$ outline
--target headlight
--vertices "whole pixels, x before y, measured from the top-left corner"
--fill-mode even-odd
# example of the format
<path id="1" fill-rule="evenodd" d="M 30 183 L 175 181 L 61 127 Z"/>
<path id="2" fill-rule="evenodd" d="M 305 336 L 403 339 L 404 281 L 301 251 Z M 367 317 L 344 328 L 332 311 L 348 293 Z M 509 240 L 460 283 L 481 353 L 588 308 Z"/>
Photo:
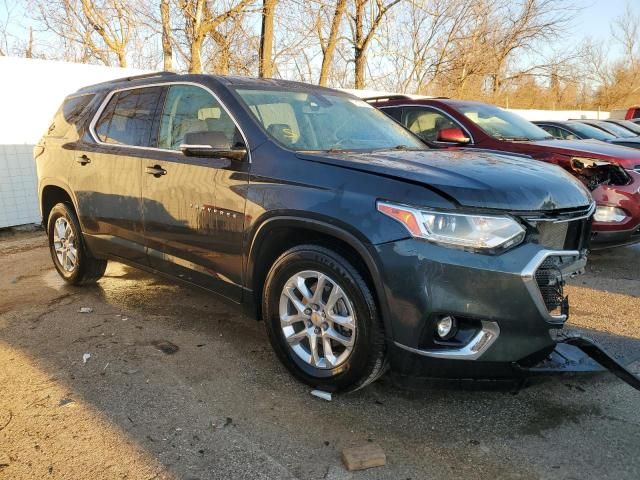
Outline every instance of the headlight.
<path id="1" fill-rule="evenodd" d="M 624 221 L 627 217 L 626 212 L 620 208 L 614 207 L 601 206 L 597 206 L 596 211 L 594 216 L 594 220 L 598 222 L 609 223 L 619 223 Z"/>
<path id="2" fill-rule="evenodd" d="M 482 250 L 504 249 L 519 244 L 525 236 L 525 229 L 511 217 L 503 216 L 478 215 L 414 209 L 410 207 L 382 202 L 377 202 L 377 209 L 382 213 L 402 223 L 412 236 L 422 238 L 437 243 L 452 247 Z"/>

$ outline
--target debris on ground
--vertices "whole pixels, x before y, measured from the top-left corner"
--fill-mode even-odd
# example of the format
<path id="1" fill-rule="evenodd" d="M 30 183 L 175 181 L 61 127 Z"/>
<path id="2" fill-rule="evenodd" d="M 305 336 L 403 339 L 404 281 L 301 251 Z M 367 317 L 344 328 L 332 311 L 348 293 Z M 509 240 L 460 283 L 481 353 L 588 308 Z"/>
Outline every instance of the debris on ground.
<path id="1" fill-rule="evenodd" d="M 59 406 L 61 407 L 69 404 L 73 404 L 74 402 L 72 399 L 68 398 L 65 398 L 61 399 L 58 405 Z"/>
<path id="2" fill-rule="evenodd" d="M 326 392 L 321 390 L 312 390 L 310 394 L 317 397 L 328 401 L 332 401 L 332 395 L 330 392 Z"/>
<path id="3" fill-rule="evenodd" d="M 85 353 L 82 358 L 83 362 L 83 364 L 86 364 L 89 359 L 91 358 L 91 354 L 89 353 Z"/>
<path id="4" fill-rule="evenodd" d="M 179 350 L 178 346 L 171 342 L 166 340 L 157 340 L 151 342 L 151 346 L 152 345 L 159 350 L 168 355 L 174 354 Z"/>
<path id="5" fill-rule="evenodd" d="M 93 312 L 93 308 L 91 307 L 81 307 L 78 312 L 86 314 L 91 313 Z"/>
<path id="6" fill-rule="evenodd" d="M 367 443 L 360 446 L 347 447 L 342 450 L 342 460 L 346 468 L 350 471 L 360 470 L 386 465 L 386 455 L 380 446 L 374 443 Z"/>

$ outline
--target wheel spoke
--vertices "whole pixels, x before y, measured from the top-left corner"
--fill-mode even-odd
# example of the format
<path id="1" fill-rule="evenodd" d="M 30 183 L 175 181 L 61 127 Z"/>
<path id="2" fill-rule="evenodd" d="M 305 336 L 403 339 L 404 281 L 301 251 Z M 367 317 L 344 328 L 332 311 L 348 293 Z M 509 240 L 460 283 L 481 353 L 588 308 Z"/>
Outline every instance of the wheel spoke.
<path id="1" fill-rule="evenodd" d="M 318 337 L 315 335 L 310 335 L 308 338 L 309 342 L 311 359 L 311 365 L 316 366 L 320 363 L 320 359 L 319 357 L 317 341 L 318 341 Z"/>
<path id="2" fill-rule="evenodd" d="M 351 315 L 345 316 L 337 315 L 332 313 L 328 313 L 328 318 L 334 323 L 352 330 L 355 328 L 353 321 L 353 317 Z"/>
<path id="3" fill-rule="evenodd" d="M 326 336 L 340 343 L 346 347 L 349 347 L 353 345 L 353 336 L 347 337 L 343 335 L 331 327 L 325 333 Z"/>
<path id="4" fill-rule="evenodd" d="M 61 218 L 56 221 L 55 227 L 55 231 L 57 232 L 58 239 L 60 239 L 64 238 L 64 234 L 66 229 L 66 222 Z"/>
<path id="5" fill-rule="evenodd" d="M 333 352 L 330 339 L 325 336 L 324 338 L 323 336 L 323 350 L 324 356 L 326 360 L 329 365 L 334 366 L 336 362 L 336 358 Z"/>
<path id="6" fill-rule="evenodd" d="M 330 311 L 334 308 L 338 300 L 344 296 L 342 289 L 338 286 L 334 284 L 331 292 L 328 298 L 326 305 L 326 310 Z"/>
<path id="7" fill-rule="evenodd" d="M 324 274 L 319 274 L 315 289 L 312 297 L 311 302 L 315 304 L 319 304 L 322 303 L 322 296 L 325 285 L 327 278 Z"/>
<path id="8" fill-rule="evenodd" d="M 76 263 L 77 257 L 77 253 L 75 248 L 71 247 L 69 247 L 67 253 L 67 255 L 70 261 L 72 267 L 74 267 Z"/>
<path id="9" fill-rule="evenodd" d="M 295 284 L 295 287 L 300 293 L 306 301 L 308 303 L 310 303 L 312 298 L 312 294 L 306 285 L 305 281 L 306 279 L 305 278 L 301 276 L 297 276 Z"/>
<path id="10" fill-rule="evenodd" d="M 288 287 L 290 288 L 285 287 L 285 289 L 284 293 L 287 297 L 293 304 L 297 311 L 301 314 L 303 313 L 305 309 L 305 305 L 295 296 L 292 289 L 297 287 Z"/>
<path id="11" fill-rule="evenodd" d="M 301 314 L 295 314 L 293 315 L 289 315 L 281 316 L 280 321 L 281 319 L 281 325 L 284 326 L 289 326 L 294 324 L 295 323 L 300 322 L 304 322 L 309 318 L 305 315 Z"/>
<path id="12" fill-rule="evenodd" d="M 307 337 L 307 333 L 306 328 L 302 330 L 294 333 L 286 337 L 287 342 L 291 345 L 295 345 L 299 343 L 305 338 Z"/>

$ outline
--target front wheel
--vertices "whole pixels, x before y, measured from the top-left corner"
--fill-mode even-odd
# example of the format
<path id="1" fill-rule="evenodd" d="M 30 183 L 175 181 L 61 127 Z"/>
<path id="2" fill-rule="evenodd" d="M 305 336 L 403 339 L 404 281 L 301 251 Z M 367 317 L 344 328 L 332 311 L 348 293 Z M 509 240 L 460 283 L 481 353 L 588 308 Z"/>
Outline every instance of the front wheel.
<path id="1" fill-rule="evenodd" d="M 385 370 L 385 345 L 383 328 L 372 293 L 360 274 L 346 259 L 331 250 L 313 245 L 302 245 L 288 250 L 277 259 L 268 273 L 263 294 L 263 317 L 270 341 L 278 357 L 297 378 L 314 387 L 329 391 L 345 391 L 358 389 L 377 379 Z"/>
<path id="2" fill-rule="evenodd" d="M 106 269 L 107 261 L 92 257 L 85 247 L 79 223 L 75 212 L 67 204 L 59 203 L 52 208 L 48 219 L 47 230 L 51 255 L 54 265 L 60 276 L 68 283 L 75 285 L 88 284 L 93 283 L 103 276 Z"/>

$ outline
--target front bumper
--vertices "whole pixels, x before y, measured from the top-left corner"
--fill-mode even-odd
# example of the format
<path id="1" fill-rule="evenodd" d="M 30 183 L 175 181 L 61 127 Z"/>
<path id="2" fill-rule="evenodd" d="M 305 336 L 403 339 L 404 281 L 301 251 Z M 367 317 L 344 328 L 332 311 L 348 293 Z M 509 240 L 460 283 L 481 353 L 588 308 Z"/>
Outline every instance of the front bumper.
<path id="1" fill-rule="evenodd" d="M 535 274 L 550 261 L 554 262 L 552 269 L 561 280 L 584 270 L 586 259 L 583 252 L 546 250 L 538 244 L 528 243 L 497 256 L 480 254 L 447 248 L 416 239 L 407 239 L 376 246 L 377 253 L 380 260 L 388 309 L 386 326 L 391 338 L 389 346 L 389 358 L 392 370 L 396 373 L 424 376 L 451 377 L 498 377 L 512 374 L 511 363 L 537 355 L 542 358 L 554 348 L 555 344 L 549 330 L 561 328 L 567 318 L 567 307 L 551 312 L 539 286 L 549 278 Z M 436 341 L 433 334 L 435 323 L 439 315 L 451 315 L 468 323 L 471 332 L 458 344 Z"/>

